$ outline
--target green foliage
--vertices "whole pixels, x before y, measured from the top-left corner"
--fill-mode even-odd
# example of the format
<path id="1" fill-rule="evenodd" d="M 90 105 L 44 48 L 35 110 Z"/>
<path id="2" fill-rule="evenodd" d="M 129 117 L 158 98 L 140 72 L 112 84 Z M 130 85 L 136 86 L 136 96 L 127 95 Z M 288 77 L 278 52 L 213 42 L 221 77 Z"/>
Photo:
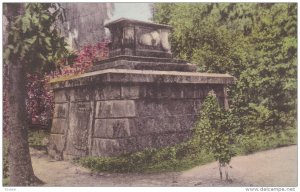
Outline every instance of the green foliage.
<path id="1" fill-rule="evenodd" d="M 153 19 L 158 22 L 162 24 L 168 24 L 170 20 L 173 7 L 177 6 L 176 5 L 175 3 L 162 3 L 158 4 L 154 4 L 153 7 Z"/>
<path id="2" fill-rule="evenodd" d="M 239 154 L 248 154 L 260 151 L 277 148 L 279 147 L 286 146 L 294 144 L 297 144 L 297 130 L 295 129 L 288 129 L 278 133 L 274 133 L 270 134 L 265 132 L 258 132 L 247 135 L 240 135 L 237 139 L 237 143 L 236 152 Z"/>
<path id="3" fill-rule="evenodd" d="M 9 184 L 9 178 L 3 178 L 3 186 L 8 186 Z"/>
<path id="4" fill-rule="evenodd" d="M 188 145 L 184 143 L 178 145 L 164 148 L 160 149 L 147 149 L 143 151 L 129 154 L 122 155 L 117 157 L 86 157 L 82 158 L 78 161 L 82 166 L 87 167 L 94 171 L 111 172 L 155 172 L 176 171 L 180 171 L 188 169 L 201 164 L 204 164 L 213 160 L 213 156 L 209 153 L 204 150 L 200 151 L 193 151 L 191 154 L 190 151 L 183 156 L 180 151 Z"/>
<path id="5" fill-rule="evenodd" d="M 254 25 L 253 33 L 251 37 L 251 43 L 255 49 L 255 55 L 251 58 L 254 65 L 243 71 L 240 76 L 240 80 L 237 85 L 239 90 L 245 94 L 243 100 L 239 100 L 236 107 L 244 106 L 248 107 L 248 111 L 245 111 L 245 115 L 249 116 L 249 123 L 263 130 L 269 130 L 269 132 L 278 131 L 288 127 L 294 126 L 296 117 L 296 60 L 297 56 L 296 51 L 296 43 L 295 39 L 296 35 L 294 25 L 294 17 L 296 13 L 296 8 L 294 4 L 275 4 L 267 8 L 257 5 L 258 15 L 262 17 L 255 27 Z M 257 122 L 255 118 L 265 117 L 261 121 Z M 291 25 L 288 31 L 286 25 Z M 287 11 L 290 9 L 294 9 L 294 11 Z"/>
<path id="6" fill-rule="evenodd" d="M 240 120 L 240 124 L 239 133 L 242 134 L 256 130 L 266 130 L 270 133 L 279 132 L 289 127 L 294 127 L 296 123 L 297 63 L 297 4 L 293 3 L 174 3 L 170 4 L 166 3 L 154 3 L 154 21 L 170 25 L 174 28 L 171 35 L 172 47 L 173 53 L 179 58 L 187 60 L 198 65 L 198 70 L 206 72 L 229 73 L 237 78 L 236 84 L 230 87 L 230 100 L 233 111 Z"/>
<path id="7" fill-rule="evenodd" d="M 203 103 L 201 111 L 201 116 L 199 121 L 196 127 L 194 136 L 192 140 L 196 145 L 200 146 L 213 154 L 215 159 L 219 161 L 222 164 L 229 163 L 231 159 L 235 154 L 233 146 L 236 135 L 236 131 L 238 124 L 231 112 L 220 107 L 217 98 L 215 94 L 211 91 Z"/>
<path id="8" fill-rule="evenodd" d="M 30 147 L 41 148 L 46 148 L 46 143 L 43 142 L 43 141 L 46 137 L 47 139 L 50 133 L 48 132 L 50 131 L 44 130 L 39 130 L 29 129 L 28 138 L 29 145 Z"/>
<path id="9" fill-rule="evenodd" d="M 217 22 L 221 19 L 220 11 L 230 4 L 199 3 L 178 3 L 167 6 L 168 5 L 158 3 L 154 5 L 154 21 L 161 23 L 170 24 L 174 29 L 171 36 L 172 48 L 173 53 L 179 58 L 188 60 L 199 65 L 199 71 L 213 72 L 232 73 L 232 68 L 243 63 L 238 56 L 244 54 L 243 56 L 247 58 L 247 54 L 240 49 L 236 49 L 242 45 L 248 45 L 239 41 L 247 41 L 235 30 L 229 31 L 225 25 L 223 26 Z M 169 13 L 167 20 L 165 16 L 161 18 L 161 14 L 164 14 Z"/>
<path id="10" fill-rule="evenodd" d="M 58 32 L 54 24 L 57 18 L 60 14 L 59 8 L 51 14 L 50 10 L 55 8 L 54 4 L 48 3 L 27 3 L 25 6 L 25 14 L 15 17 L 12 21 L 9 32 L 8 37 L 8 41 L 7 45 L 4 50 L 4 59 L 5 63 L 14 63 L 17 58 L 25 65 L 28 72 L 42 71 L 48 71 L 54 67 L 56 60 L 64 55 L 66 51 L 65 46 L 64 37 L 60 37 Z"/>

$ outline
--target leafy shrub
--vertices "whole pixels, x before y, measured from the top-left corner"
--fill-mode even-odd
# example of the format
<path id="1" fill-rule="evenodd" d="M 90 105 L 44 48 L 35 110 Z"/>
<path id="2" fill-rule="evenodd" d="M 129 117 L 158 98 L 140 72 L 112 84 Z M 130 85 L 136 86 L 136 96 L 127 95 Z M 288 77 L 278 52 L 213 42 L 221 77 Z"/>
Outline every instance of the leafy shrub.
<path id="1" fill-rule="evenodd" d="M 222 109 L 219 105 L 217 98 L 212 90 L 208 95 L 203 103 L 201 111 L 201 116 L 195 130 L 195 133 L 192 140 L 195 144 L 204 148 L 208 151 L 212 152 L 215 159 L 219 161 L 219 163 L 224 164 L 228 164 L 233 156 L 236 154 L 233 147 L 236 133 L 235 132 L 238 126 L 234 117 L 232 113 L 228 110 Z"/>
<path id="2" fill-rule="evenodd" d="M 204 164 L 213 160 L 213 156 L 209 153 L 204 150 L 196 154 L 188 155 L 180 158 L 176 158 L 178 151 L 186 144 L 178 144 L 178 145 L 161 149 L 147 149 L 143 151 L 123 155 L 116 157 L 86 157 L 79 159 L 78 163 L 85 167 L 89 168 L 93 171 L 112 172 L 154 172 L 175 171 L 179 171 L 194 167 L 195 166 L 200 164 Z"/>
<path id="3" fill-rule="evenodd" d="M 247 135 L 241 135 L 237 137 L 237 144 L 236 150 L 238 154 L 250 154 L 259 151 L 277 148 L 278 147 L 286 146 L 294 144 L 297 144 L 297 130 L 293 128 L 292 128 L 285 130 L 281 131 L 278 133 L 271 133 L 258 132 Z"/>

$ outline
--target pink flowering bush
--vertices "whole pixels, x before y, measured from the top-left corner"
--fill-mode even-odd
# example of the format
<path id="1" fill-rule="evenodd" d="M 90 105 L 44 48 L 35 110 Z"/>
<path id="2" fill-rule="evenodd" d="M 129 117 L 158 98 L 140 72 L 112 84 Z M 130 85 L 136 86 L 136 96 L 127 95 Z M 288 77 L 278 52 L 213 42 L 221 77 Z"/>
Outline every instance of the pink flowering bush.
<path id="1" fill-rule="evenodd" d="M 36 125 L 50 128 L 52 116 L 53 115 L 54 103 L 53 93 L 49 86 L 49 81 L 56 78 L 70 76 L 78 75 L 83 73 L 92 66 L 93 62 L 99 60 L 104 59 L 108 57 L 108 41 L 104 41 L 94 45 L 89 45 L 84 47 L 78 51 L 73 51 L 69 53 L 66 57 L 60 60 L 57 64 L 58 68 L 56 70 L 44 75 L 40 73 L 27 74 L 27 87 L 26 85 L 27 93 L 26 106 L 28 114 L 28 119 L 31 126 Z M 3 80 L 4 89 L 3 100 L 3 112 L 4 110 L 3 121 L 4 133 L 6 133 L 8 125 L 9 114 L 8 113 L 9 109 L 8 98 L 9 83 L 8 78 L 8 67 L 4 65 L 3 75 L 4 79 Z"/>

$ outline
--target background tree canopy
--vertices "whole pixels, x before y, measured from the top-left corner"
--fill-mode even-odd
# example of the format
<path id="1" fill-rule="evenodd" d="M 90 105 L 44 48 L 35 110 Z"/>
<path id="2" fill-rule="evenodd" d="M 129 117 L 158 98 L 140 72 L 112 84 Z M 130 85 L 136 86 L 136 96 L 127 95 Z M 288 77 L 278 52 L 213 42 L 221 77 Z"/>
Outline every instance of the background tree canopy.
<path id="1" fill-rule="evenodd" d="M 237 82 L 230 90 L 231 106 L 241 123 L 239 133 L 266 132 L 276 132 L 296 126 L 296 100 L 297 54 L 297 3 L 155 3 L 153 7 L 153 20 L 159 23 L 172 25 L 173 29 L 171 38 L 172 44 L 172 51 L 177 58 L 185 59 L 198 65 L 198 71 L 203 72 L 229 73 L 237 78 Z"/>
<path id="2" fill-rule="evenodd" d="M 25 7 L 24 13 L 11 19 L 11 25 L 8 32 L 8 37 L 7 44 L 4 51 L 4 60 L 6 64 L 11 62 L 15 59 L 20 59 L 25 66 L 26 72 L 43 72 L 53 70 L 58 59 L 64 56 L 67 52 L 65 46 L 64 37 L 60 37 L 59 33 L 55 24 L 56 20 L 61 19 L 61 10 L 56 8 L 56 4 L 46 3 L 27 3 Z M 6 10 L 13 6 L 9 4 L 4 4 L 5 11 Z"/>

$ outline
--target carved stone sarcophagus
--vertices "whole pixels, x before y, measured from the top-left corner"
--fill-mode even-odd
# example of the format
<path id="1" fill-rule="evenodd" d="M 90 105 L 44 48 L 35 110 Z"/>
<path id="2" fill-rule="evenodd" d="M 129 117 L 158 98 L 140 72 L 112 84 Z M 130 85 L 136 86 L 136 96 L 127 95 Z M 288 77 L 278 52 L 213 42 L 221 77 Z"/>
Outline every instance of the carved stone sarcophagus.
<path id="1" fill-rule="evenodd" d="M 168 39 L 171 28 L 171 26 L 139 21 L 126 19 L 123 18 L 110 23 L 105 25 L 111 32 L 112 41 L 110 45 L 110 57 L 121 55 L 141 56 L 154 57 L 161 57 L 170 58 L 172 57 L 171 50 L 171 46 Z"/>

